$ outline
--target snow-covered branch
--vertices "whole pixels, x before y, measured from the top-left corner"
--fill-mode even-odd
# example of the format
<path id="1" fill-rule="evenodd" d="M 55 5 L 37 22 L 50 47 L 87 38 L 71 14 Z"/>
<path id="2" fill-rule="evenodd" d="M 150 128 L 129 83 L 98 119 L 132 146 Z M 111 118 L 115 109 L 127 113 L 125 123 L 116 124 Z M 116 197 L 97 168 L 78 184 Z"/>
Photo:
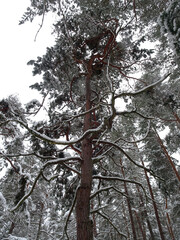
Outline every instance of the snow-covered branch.
<path id="1" fill-rule="evenodd" d="M 101 125 L 96 128 L 92 129 L 90 129 L 84 132 L 81 137 L 77 138 L 73 140 L 67 141 L 62 141 L 51 138 L 43 134 L 42 134 L 35 130 L 31 128 L 26 124 L 23 121 L 15 119 L 10 119 L 3 123 L 3 124 L 7 124 L 9 122 L 13 121 L 18 123 L 26 129 L 27 129 L 29 133 L 30 133 L 36 137 L 51 144 L 64 145 L 69 146 L 73 144 L 77 143 L 81 141 L 86 137 L 91 134 L 97 133 L 104 129 L 107 124 L 106 118 L 104 118 L 104 119 L 101 124 Z"/>
<path id="2" fill-rule="evenodd" d="M 67 232 L 67 226 L 71 215 L 76 202 L 77 194 L 78 188 L 79 190 L 79 185 L 78 185 L 75 192 L 73 201 L 70 209 L 68 213 L 68 215 L 66 219 L 64 229 L 62 238 L 64 238 L 64 234 L 66 234 L 67 238 L 69 239 Z"/>
<path id="3" fill-rule="evenodd" d="M 42 174 L 42 169 L 41 169 L 36 177 L 30 190 L 27 194 L 25 194 L 17 204 L 17 205 L 9 211 L 13 212 L 16 211 L 23 203 L 32 193 L 35 187 L 38 180 Z"/>
<path id="4" fill-rule="evenodd" d="M 110 224 L 116 231 L 120 236 L 122 236 L 127 239 L 127 237 L 124 233 L 120 232 L 119 231 L 118 229 L 109 218 L 110 217 L 108 217 L 104 214 L 99 211 L 97 211 L 98 214 L 109 222 Z"/>
<path id="5" fill-rule="evenodd" d="M 153 176 L 154 174 L 152 170 L 145 167 L 139 164 L 132 159 L 120 146 L 115 143 L 107 141 L 99 141 L 99 143 L 101 143 L 109 145 L 114 147 L 121 151 L 130 161 L 138 167 L 139 167 L 146 170 L 146 171 L 151 173 Z"/>
<path id="6" fill-rule="evenodd" d="M 132 113 L 134 113 L 145 119 L 151 120 L 155 118 L 154 117 L 148 116 L 143 115 L 142 113 L 138 112 L 136 108 L 135 108 L 131 110 L 121 111 L 123 112 L 117 111 L 116 110 L 116 114 L 117 116 L 122 115 L 120 116 Z"/>
<path id="7" fill-rule="evenodd" d="M 120 191 L 113 186 L 109 186 L 109 187 L 102 188 L 98 190 L 92 194 L 91 194 L 90 198 L 92 199 L 93 198 L 98 194 L 104 191 L 108 191 L 108 190 L 112 189 L 126 197 L 128 197 L 125 193 Z"/>
<path id="8" fill-rule="evenodd" d="M 93 179 L 97 179 L 109 181 L 119 181 L 129 183 L 135 184 L 140 186 L 142 189 L 146 197 L 147 198 L 148 198 L 145 190 L 142 184 L 136 181 L 128 179 L 126 179 L 114 176 L 115 177 L 109 176 L 95 175 L 94 174 Z"/>
<path id="9" fill-rule="evenodd" d="M 124 96 L 135 96 L 140 94 L 144 92 L 149 90 L 162 82 L 169 77 L 171 73 L 166 74 L 162 79 L 161 79 L 141 89 L 135 92 L 123 92 L 113 97 L 116 99 Z"/>
<path id="10" fill-rule="evenodd" d="M 63 163 L 71 160 L 77 161 L 75 160 L 80 160 L 80 158 L 78 157 L 68 157 L 66 158 L 61 158 L 53 160 L 50 160 L 45 163 L 41 168 L 33 183 L 31 188 L 29 192 L 22 197 L 21 199 L 14 208 L 11 209 L 11 212 L 13 212 L 19 208 L 27 198 L 31 195 L 34 190 L 35 186 L 36 186 L 37 182 L 41 176 L 44 176 L 43 173 L 43 172 L 47 166 L 52 165 Z M 47 181 L 47 179 L 45 176 L 46 179 Z"/>

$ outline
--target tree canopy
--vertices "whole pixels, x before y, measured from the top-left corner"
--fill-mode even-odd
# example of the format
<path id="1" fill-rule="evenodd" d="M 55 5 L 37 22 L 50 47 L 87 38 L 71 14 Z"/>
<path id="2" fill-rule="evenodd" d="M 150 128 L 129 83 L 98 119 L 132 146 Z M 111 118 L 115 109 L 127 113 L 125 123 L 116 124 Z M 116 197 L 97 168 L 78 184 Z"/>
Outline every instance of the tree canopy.
<path id="1" fill-rule="evenodd" d="M 44 55 L 31 60 L 27 64 L 33 67 L 33 75 L 40 75 L 42 80 L 29 87 L 40 92 L 43 102 L 34 99 L 24 106 L 14 95 L 0 101 L 0 129 L 1 133 L 0 168 L 6 170 L 6 174 L 1 178 L 0 195 L 1 206 L 0 235 L 1 239 L 33 239 L 37 240 L 54 239 L 100 240 L 149 239 L 156 240 L 177 239 L 180 234 L 180 174 L 180 165 L 174 154 L 179 154 L 180 102 L 179 66 L 180 50 L 180 20 L 179 16 L 180 5 L 178 0 L 141 0 L 103 0 L 99 1 L 73 0 L 31 0 L 30 5 L 18 24 L 24 24 L 28 21 L 32 22 L 39 15 L 42 19 L 36 37 L 40 34 L 47 14 L 54 16 L 53 33 L 56 43 L 52 46 L 48 46 Z M 37 116 L 44 109 L 43 119 Z M 161 133 L 166 133 L 163 138 Z"/>

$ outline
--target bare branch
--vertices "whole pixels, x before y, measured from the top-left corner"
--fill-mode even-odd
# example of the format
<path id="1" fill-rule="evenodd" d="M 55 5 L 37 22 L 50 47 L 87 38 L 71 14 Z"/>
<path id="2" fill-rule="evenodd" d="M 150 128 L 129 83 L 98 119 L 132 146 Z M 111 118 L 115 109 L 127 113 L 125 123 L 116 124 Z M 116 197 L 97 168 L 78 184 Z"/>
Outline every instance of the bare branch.
<path id="1" fill-rule="evenodd" d="M 32 186 L 30 190 L 27 194 L 22 197 L 24 198 L 20 198 L 22 199 L 17 203 L 17 205 L 9 211 L 13 212 L 16 211 L 23 203 L 32 193 L 35 187 L 38 180 L 42 174 L 42 169 L 41 169 L 34 181 Z"/>
<path id="2" fill-rule="evenodd" d="M 36 41 L 37 36 L 39 33 L 43 25 L 45 16 L 46 2 L 48 0 L 44 0 L 43 5 L 43 10 L 42 21 L 38 30 L 35 36 L 34 42 L 35 41 Z"/>
<path id="3" fill-rule="evenodd" d="M 67 158 L 61 158 L 53 160 L 50 160 L 45 163 L 40 170 L 34 181 L 32 186 L 29 192 L 25 195 L 21 199 L 14 208 L 9 211 L 13 212 L 19 208 L 23 203 L 32 193 L 33 192 L 37 182 L 39 178 L 43 175 L 43 177 L 47 180 L 48 180 L 43 174 L 44 169 L 48 166 L 51 165 L 60 164 L 58 163 L 63 163 L 70 160 L 78 160 L 81 158 L 77 157 L 71 157 Z"/>
<path id="4" fill-rule="evenodd" d="M 136 181 L 128 179 L 126 179 L 118 177 L 114 176 L 116 177 L 106 176 L 99 175 L 95 175 L 94 174 L 93 179 L 97 179 L 111 181 L 119 181 L 129 183 L 135 184 L 140 186 L 142 189 L 147 200 L 149 198 L 150 200 L 150 197 L 147 196 L 146 191 L 142 184 Z"/>
<path id="5" fill-rule="evenodd" d="M 102 188 L 92 194 L 91 193 L 90 199 L 94 198 L 96 195 L 104 191 L 108 191 L 108 190 L 112 189 L 119 193 L 128 198 L 129 197 L 125 194 L 123 194 L 125 193 L 118 190 L 118 189 L 113 186 L 109 186 L 109 187 Z"/>
<path id="6" fill-rule="evenodd" d="M 1 155 L 9 162 L 11 166 L 15 171 L 17 174 L 20 174 L 18 170 L 9 158 L 9 157 L 4 154 L 1 152 L 0 151 L 0 155 Z"/>
<path id="7" fill-rule="evenodd" d="M 78 138 L 73 140 L 67 141 L 59 141 L 55 139 L 49 137 L 43 134 L 42 134 L 35 130 L 31 128 L 22 121 L 17 119 L 10 119 L 2 123 L 5 124 L 6 124 L 12 121 L 12 122 L 16 122 L 20 124 L 22 126 L 27 129 L 29 133 L 30 133 L 36 137 L 44 141 L 48 142 L 52 144 L 63 145 L 69 146 L 73 144 L 77 143 L 81 141 L 87 136 L 91 134 L 97 133 L 103 130 L 107 124 L 107 120 L 105 117 L 104 119 L 101 124 L 101 125 L 96 128 L 92 129 L 90 129 L 84 132 L 81 137 Z"/>
<path id="8" fill-rule="evenodd" d="M 127 237 L 124 233 L 120 232 L 119 231 L 117 227 L 111 222 L 113 221 L 109 221 L 111 220 L 104 214 L 98 211 L 96 212 L 102 217 L 106 219 L 110 224 L 111 226 L 112 224 L 112 226 L 116 231 L 119 235 L 125 237 L 127 240 Z"/>
<path id="9" fill-rule="evenodd" d="M 99 141 L 99 143 L 109 144 L 110 145 L 120 150 L 130 161 L 138 167 L 142 168 L 143 169 L 150 173 L 150 174 L 156 178 L 161 179 L 163 181 L 165 180 L 155 174 L 152 169 L 146 168 L 146 167 L 139 164 L 134 161 L 122 148 L 115 143 L 106 141 Z M 101 160 L 103 158 L 101 155 L 99 158 L 95 158 L 94 161 L 96 161 L 96 162 Z"/>
<path id="10" fill-rule="evenodd" d="M 42 176 L 45 180 L 49 182 L 53 180 L 59 176 L 60 175 L 55 175 L 48 179 L 44 174 L 42 171 Z"/>
<path id="11" fill-rule="evenodd" d="M 156 82 L 149 85 L 135 92 L 124 92 L 119 94 L 115 96 L 114 95 L 114 99 L 115 99 L 125 96 L 135 96 L 140 94 L 154 87 L 165 80 L 166 78 L 170 76 L 171 73 L 168 73 L 168 74 L 163 77 L 163 78 L 158 81 L 156 81 Z"/>
<path id="12" fill-rule="evenodd" d="M 141 165 L 137 163 L 123 150 L 120 146 L 115 143 L 107 141 L 101 141 L 100 139 L 99 143 L 107 144 L 112 146 L 120 150 L 132 163 L 141 168 L 146 170 L 147 171 L 152 173 L 152 170 L 148 169 L 149 168 L 144 167 Z"/>
<path id="13" fill-rule="evenodd" d="M 132 109 L 134 110 L 128 110 L 121 112 L 116 111 L 116 115 L 124 115 L 132 113 L 134 113 L 145 119 L 152 120 L 154 119 L 154 117 L 150 117 L 146 116 L 141 113 L 137 112 L 136 108 Z"/>
<path id="14" fill-rule="evenodd" d="M 64 232 L 69 240 L 69 238 L 67 232 L 67 226 L 72 212 L 75 205 L 77 196 L 77 192 L 79 188 L 79 185 L 76 189 L 73 201 L 70 209 L 67 217 L 65 223 L 64 230 L 62 238 L 64 238 Z"/>

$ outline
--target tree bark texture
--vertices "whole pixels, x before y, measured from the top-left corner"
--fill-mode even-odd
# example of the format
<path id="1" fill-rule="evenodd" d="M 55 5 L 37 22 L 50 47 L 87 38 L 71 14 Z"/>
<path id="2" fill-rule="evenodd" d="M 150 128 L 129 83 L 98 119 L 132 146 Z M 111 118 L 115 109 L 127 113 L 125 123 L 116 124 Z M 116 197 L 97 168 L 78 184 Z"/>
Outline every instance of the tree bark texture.
<path id="1" fill-rule="evenodd" d="M 93 223 L 90 218 L 90 197 L 92 181 L 92 141 L 88 135 L 83 141 L 82 144 L 82 154 L 81 175 L 81 179 L 80 186 L 77 192 L 76 209 L 77 233 L 77 240 L 92 240 L 93 238 Z M 88 111 L 91 107 L 91 95 L 90 78 L 86 78 L 86 111 Z M 91 113 L 87 113 L 85 116 L 84 121 L 84 132 L 91 128 Z"/>

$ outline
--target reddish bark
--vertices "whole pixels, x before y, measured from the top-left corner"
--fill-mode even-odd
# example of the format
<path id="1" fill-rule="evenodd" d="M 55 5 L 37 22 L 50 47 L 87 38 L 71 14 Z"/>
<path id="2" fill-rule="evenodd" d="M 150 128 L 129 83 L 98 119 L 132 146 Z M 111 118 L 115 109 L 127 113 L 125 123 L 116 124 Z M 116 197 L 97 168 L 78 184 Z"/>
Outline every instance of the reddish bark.
<path id="1" fill-rule="evenodd" d="M 15 227 L 14 221 L 13 223 L 12 221 L 11 226 L 9 230 L 9 234 L 12 234 Z"/>
<path id="2" fill-rule="evenodd" d="M 131 224 L 133 236 L 133 239 L 136 240 L 137 240 L 135 228 L 134 222 L 133 215 L 131 207 L 130 199 L 127 186 L 126 182 L 124 182 L 125 195 L 126 194 L 128 196 L 127 201 L 128 208 Z M 125 177 L 125 175 L 123 167 L 122 167 L 121 168 L 121 169 L 124 179 Z M 120 158 L 120 163 L 121 165 L 122 166 L 122 160 Z"/>
<path id="3" fill-rule="evenodd" d="M 158 211 L 155 200 L 153 192 L 151 186 L 149 178 L 146 170 L 144 170 L 145 174 L 149 189 L 152 200 L 153 205 L 155 213 L 156 218 L 158 225 L 160 235 L 162 240 L 165 240 L 164 234 L 162 228 L 161 222 L 159 216 Z M 143 165 L 144 167 L 144 163 L 141 159 Z"/>
<path id="4" fill-rule="evenodd" d="M 146 235 L 143 228 L 142 223 L 139 217 L 137 212 L 135 211 L 134 211 L 137 221 L 137 222 L 139 226 L 140 231 L 142 235 L 142 239 L 145 240 L 146 240 Z"/>
<path id="5" fill-rule="evenodd" d="M 173 114 L 175 117 L 178 123 L 180 123 L 180 119 L 176 112 L 173 112 Z"/>
<path id="6" fill-rule="evenodd" d="M 129 226 L 126 216 L 126 214 L 124 204 L 122 200 L 122 204 L 123 218 L 124 220 L 127 233 L 127 237 L 128 235 L 127 240 L 130 240 L 130 235 L 128 226 Z"/>
<path id="7" fill-rule="evenodd" d="M 165 240 L 165 239 L 161 223 L 159 216 L 158 210 L 157 207 L 154 196 L 150 181 L 146 170 L 144 168 L 144 171 L 146 179 L 150 193 L 152 200 L 153 205 L 156 218 L 158 226 L 159 231 L 161 238 L 161 240 Z M 142 163 L 143 167 L 145 167 L 144 162 L 141 157 L 140 159 Z M 135 143 L 136 146 L 139 152 L 139 150 L 138 145 Z"/>
<path id="8" fill-rule="evenodd" d="M 167 210 L 168 210 L 167 197 L 166 199 L 166 216 L 168 225 L 168 229 L 172 240 L 175 240 L 175 238 L 172 227 L 170 217 Z"/>
<path id="9" fill-rule="evenodd" d="M 161 147 L 164 152 L 164 153 L 166 156 L 175 174 L 179 182 L 180 182 L 180 176 L 177 170 L 176 169 L 174 164 L 169 154 L 168 153 L 167 149 L 166 148 L 163 143 L 163 142 L 160 137 L 157 131 L 154 129 L 154 131 L 156 135 L 158 141 Z"/>
<path id="10" fill-rule="evenodd" d="M 81 179 L 80 186 L 77 192 L 76 209 L 77 233 L 77 240 L 92 240 L 93 238 L 93 224 L 91 220 L 90 219 L 90 197 L 92 181 L 92 141 L 88 136 L 83 140 L 82 145 L 82 154 L 81 175 Z M 89 77 L 87 77 L 86 82 L 86 111 L 88 111 L 91 107 L 91 94 L 90 77 L 91 73 L 89 71 Z M 84 122 L 84 132 L 91 128 L 91 114 L 90 112 L 85 115 Z"/>
<path id="11" fill-rule="evenodd" d="M 137 187 L 137 191 L 138 191 L 141 202 L 141 204 L 144 210 L 143 211 L 141 214 L 142 215 L 142 219 L 144 219 L 145 217 L 147 224 L 150 234 L 151 238 L 153 240 L 155 239 L 151 224 L 149 220 L 147 210 L 146 210 L 142 195 L 141 194 L 138 186 L 135 187 Z"/>

